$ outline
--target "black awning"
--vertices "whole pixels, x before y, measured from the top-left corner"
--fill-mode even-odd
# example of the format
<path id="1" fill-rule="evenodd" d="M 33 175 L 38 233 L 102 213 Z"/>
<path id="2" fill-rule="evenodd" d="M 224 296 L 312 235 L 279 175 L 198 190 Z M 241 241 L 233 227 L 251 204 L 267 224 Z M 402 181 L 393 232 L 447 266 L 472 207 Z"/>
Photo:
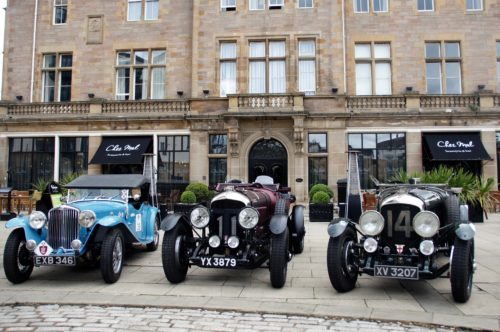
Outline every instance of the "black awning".
<path id="1" fill-rule="evenodd" d="M 427 133 L 423 134 L 424 140 L 430 155 L 430 159 L 434 161 L 474 160 L 491 160 L 482 143 L 479 133 L 458 133 Z"/>
<path id="2" fill-rule="evenodd" d="M 103 137 L 102 141 L 99 147 L 91 161 L 90 164 L 142 164 L 143 160 L 143 154 L 146 152 L 152 141 L 152 137 L 136 136 L 130 136 L 128 137 Z"/>

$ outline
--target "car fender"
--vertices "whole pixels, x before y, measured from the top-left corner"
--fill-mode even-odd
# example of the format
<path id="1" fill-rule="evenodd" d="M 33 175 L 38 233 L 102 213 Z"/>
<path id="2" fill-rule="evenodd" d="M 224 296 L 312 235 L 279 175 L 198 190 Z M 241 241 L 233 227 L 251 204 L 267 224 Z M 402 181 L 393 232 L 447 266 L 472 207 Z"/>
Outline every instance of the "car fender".
<path id="1" fill-rule="evenodd" d="M 467 241 L 472 240 L 474 237 L 476 232 L 476 228 L 474 224 L 470 223 L 462 223 L 455 229 L 456 236 L 462 240 Z"/>
<path id="2" fill-rule="evenodd" d="M 289 226 L 291 233 L 295 233 L 299 236 L 301 236 L 305 234 L 304 218 L 304 206 L 300 205 L 297 205 L 293 207 L 292 212 L 289 218 Z"/>
<path id="3" fill-rule="evenodd" d="M 166 232 L 169 231 L 175 227 L 179 222 L 180 221 L 189 224 L 184 214 L 176 213 L 169 215 L 162 220 L 161 224 L 160 229 Z"/>
<path id="4" fill-rule="evenodd" d="M 288 219 L 286 215 L 273 215 L 271 219 L 269 227 L 271 232 L 276 235 L 278 235 L 284 232 L 287 226 L 287 223 Z"/>
<path id="5" fill-rule="evenodd" d="M 347 227 L 352 227 L 354 226 L 350 226 L 350 222 L 349 219 L 345 218 L 335 218 L 328 226 L 327 230 L 330 237 L 334 238 L 338 237 L 343 234 Z"/>
<path id="6" fill-rule="evenodd" d="M 12 219 L 8 221 L 5 225 L 6 229 L 13 229 L 13 230 L 22 228 L 24 232 L 26 240 L 35 240 L 36 244 L 47 238 L 47 228 L 43 227 L 42 229 L 38 230 L 33 229 L 29 224 L 28 218 L 25 216 L 21 216 Z"/>
<path id="7" fill-rule="evenodd" d="M 97 224 L 102 226 L 105 227 L 112 227 L 117 225 L 121 223 L 123 223 L 123 219 L 121 217 L 117 216 L 105 216 L 98 221 Z"/>

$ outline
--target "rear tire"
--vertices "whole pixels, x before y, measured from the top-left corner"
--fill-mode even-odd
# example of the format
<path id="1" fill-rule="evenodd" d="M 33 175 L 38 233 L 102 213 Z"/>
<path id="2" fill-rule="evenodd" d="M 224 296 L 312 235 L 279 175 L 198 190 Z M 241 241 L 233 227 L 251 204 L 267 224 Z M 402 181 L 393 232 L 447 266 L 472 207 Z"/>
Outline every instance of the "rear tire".
<path id="1" fill-rule="evenodd" d="M 119 229 L 116 228 L 109 231 L 104 240 L 102 244 L 101 251 L 100 265 L 101 273 L 103 278 L 106 283 L 115 283 L 120 277 L 122 271 L 124 258 L 124 241 L 122 233 Z"/>
<path id="2" fill-rule="evenodd" d="M 474 240 L 466 241 L 456 238 L 455 240 L 452 258 L 450 278 L 452 293 L 453 297 L 456 302 L 463 303 L 467 302 L 471 295 L 473 281 L 474 247 Z"/>
<path id="3" fill-rule="evenodd" d="M 292 253 L 295 254 L 299 254 L 303 252 L 304 248 L 304 236 L 302 235 L 303 236 L 293 237 L 291 238 L 292 246 Z"/>
<path id="4" fill-rule="evenodd" d="M 160 219 L 159 214 L 157 214 L 155 219 L 154 226 L 154 238 L 152 242 L 147 244 L 146 247 L 147 251 L 151 252 L 152 251 L 156 251 L 158 247 L 159 243 L 159 237 Z"/>
<path id="5" fill-rule="evenodd" d="M 356 233 L 352 228 L 348 227 L 340 236 L 329 239 L 327 255 L 327 264 L 329 277 L 332 285 L 338 292 L 347 292 L 354 289 L 358 276 L 358 272 L 359 268 L 356 264 L 354 255 L 351 251 L 352 247 L 357 241 Z"/>
<path id="6" fill-rule="evenodd" d="M 269 262 L 271 285 L 275 288 L 282 288 L 286 281 L 288 259 L 289 257 L 289 250 L 288 252 L 289 241 L 288 228 L 286 228 L 285 231 L 278 235 L 272 235 L 270 247 L 270 255 Z"/>
<path id="7" fill-rule="evenodd" d="M 185 280 L 189 264 L 189 259 L 186 244 L 186 240 L 189 235 L 189 233 L 184 224 L 178 223 L 174 228 L 164 234 L 162 246 L 162 264 L 165 275 L 168 281 L 175 284 Z"/>
<path id="8" fill-rule="evenodd" d="M 17 229 L 10 233 L 10 234 L 5 245 L 3 262 L 5 274 L 8 280 L 14 284 L 18 284 L 28 280 L 33 270 L 34 265 L 29 251 L 26 247 L 26 241 L 24 233 L 21 229 Z"/>

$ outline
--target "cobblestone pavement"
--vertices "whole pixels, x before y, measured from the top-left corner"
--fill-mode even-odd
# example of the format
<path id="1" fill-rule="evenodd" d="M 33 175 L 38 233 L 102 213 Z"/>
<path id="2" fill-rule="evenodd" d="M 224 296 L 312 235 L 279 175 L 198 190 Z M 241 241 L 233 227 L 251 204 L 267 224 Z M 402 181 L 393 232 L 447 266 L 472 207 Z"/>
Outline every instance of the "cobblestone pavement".
<path id="1" fill-rule="evenodd" d="M 359 320 L 339 319 L 335 320 L 316 317 L 311 317 L 269 314 L 263 314 L 184 309 L 177 309 L 114 307 L 55 305 L 41 305 L 39 306 L 6 306 L 0 307 L 0 330 L 7 331 L 94 331 L 98 332 L 131 331 L 228 331 L 250 332 L 255 331 L 360 331 L 420 332 L 429 331 L 458 331 L 443 327 L 431 328 L 401 323 Z"/>

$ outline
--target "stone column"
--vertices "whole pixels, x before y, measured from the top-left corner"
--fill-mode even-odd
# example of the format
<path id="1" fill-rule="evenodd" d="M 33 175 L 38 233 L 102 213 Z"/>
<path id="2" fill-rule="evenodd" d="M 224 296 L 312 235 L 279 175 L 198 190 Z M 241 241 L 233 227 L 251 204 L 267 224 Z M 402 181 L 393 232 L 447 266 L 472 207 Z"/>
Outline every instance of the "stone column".
<path id="1" fill-rule="evenodd" d="M 91 136 L 89 137 L 88 158 L 89 162 L 95 154 L 102 141 L 102 137 L 100 136 Z M 89 175 L 93 175 L 102 174 L 102 168 L 100 164 L 89 164 L 88 167 L 88 173 Z"/>
<path id="2" fill-rule="evenodd" d="M 304 116 L 297 116 L 293 117 L 294 121 L 294 146 L 295 150 L 294 155 L 294 170 L 292 180 L 294 182 L 289 184 L 292 189 L 292 193 L 296 196 L 297 202 L 305 202 L 307 195 L 307 175 L 306 177 L 307 168 L 306 164 L 307 160 L 307 154 L 304 153 Z M 296 182 L 297 178 L 302 178 L 302 182 Z"/>
<path id="3" fill-rule="evenodd" d="M 199 182 L 204 183 L 208 185 L 208 181 L 207 174 L 209 174 L 208 155 L 208 132 L 200 130 L 191 130 L 190 145 L 190 182 Z"/>
<path id="4" fill-rule="evenodd" d="M 406 132 L 406 153 L 407 159 L 406 161 L 407 173 L 419 172 L 423 171 L 423 164 L 422 145 L 423 143 L 422 138 L 422 134 L 419 130 L 418 132 Z"/>
<path id="5" fill-rule="evenodd" d="M 497 172 L 498 168 L 497 150 L 496 135 L 496 131 L 481 131 L 481 139 L 484 146 L 486 150 L 489 155 L 493 160 L 489 161 L 483 161 L 483 173 L 482 178 L 486 179 L 490 177 L 494 179 L 496 184 L 499 181 Z M 494 190 L 498 189 L 495 186 Z"/>
<path id="6" fill-rule="evenodd" d="M 242 179 L 240 172 L 240 138 L 239 121 L 235 118 L 230 118 L 225 124 L 226 129 L 228 134 L 228 156 L 227 175 L 228 179 Z"/>
<path id="7" fill-rule="evenodd" d="M 328 183 L 329 187 L 331 187 L 335 194 L 335 201 L 339 200 L 338 199 L 337 194 L 337 182 L 339 179 L 343 179 L 347 177 L 347 161 L 348 163 L 347 144 L 346 142 L 348 133 L 347 135 L 345 128 L 339 128 L 328 131 Z"/>
<path id="8" fill-rule="evenodd" d="M 8 176 L 7 169 L 8 171 L 8 161 L 9 155 L 8 138 L 6 137 L 0 137 L 0 151 L 2 151 L 2 153 L 0 153 L 0 187 L 5 187 L 7 186 Z"/>

